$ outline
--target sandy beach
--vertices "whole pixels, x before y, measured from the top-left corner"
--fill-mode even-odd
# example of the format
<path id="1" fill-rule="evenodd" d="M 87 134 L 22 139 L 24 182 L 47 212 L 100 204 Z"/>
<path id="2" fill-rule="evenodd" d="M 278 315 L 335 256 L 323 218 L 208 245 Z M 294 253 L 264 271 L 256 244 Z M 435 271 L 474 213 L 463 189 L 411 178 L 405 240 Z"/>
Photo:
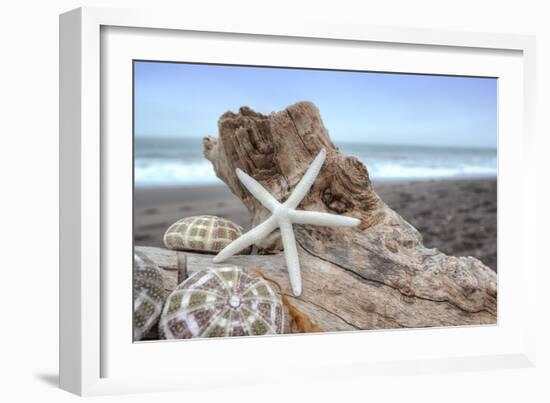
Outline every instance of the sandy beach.
<path id="1" fill-rule="evenodd" d="M 497 188 L 495 179 L 459 179 L 449 180 L 409 182 L 383 182 L 374 184 L 376 191 L 388 205 L 395 210 L 420 231 L 426 246 L 438 249 L 450 255 L 475 257 L 496 271 L 497 267 Z M 134 207 L 135 245 L 162 246 L 162 236 L 169 225 L 183 217 L 204 214 L 211 214 L 225 217 L 248 229 L 250 225 L 248 210 L 224 185 L 202 186 L 157 187 L 139 187 L 135 189 Z"/>

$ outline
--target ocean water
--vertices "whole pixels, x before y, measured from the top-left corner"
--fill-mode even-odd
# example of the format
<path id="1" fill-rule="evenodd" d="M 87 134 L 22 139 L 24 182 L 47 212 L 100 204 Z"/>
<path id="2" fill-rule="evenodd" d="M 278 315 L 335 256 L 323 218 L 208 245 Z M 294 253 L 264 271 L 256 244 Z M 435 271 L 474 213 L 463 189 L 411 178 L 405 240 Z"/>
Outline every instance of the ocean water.
<path id="1" fill-rule="evenodd" d="M 374 181 L 393 180 L 424 180 L 465 177 L 486 177 L 497 176 L 497 156 L 496 149 L 485 149 L 399 145 L 388 145 L 357 143 L 335 143 L 346 155 L 353 155 L 367 165 L 371 177 Z M 135 153 L 134 176 L 136 186 L 154 186 L 196 184 L 222 184 L 221 180 L 216 177 L 211 164 L 203 155 L 201 139 L 150 138 L 146 137 L 135 137 Z"/>

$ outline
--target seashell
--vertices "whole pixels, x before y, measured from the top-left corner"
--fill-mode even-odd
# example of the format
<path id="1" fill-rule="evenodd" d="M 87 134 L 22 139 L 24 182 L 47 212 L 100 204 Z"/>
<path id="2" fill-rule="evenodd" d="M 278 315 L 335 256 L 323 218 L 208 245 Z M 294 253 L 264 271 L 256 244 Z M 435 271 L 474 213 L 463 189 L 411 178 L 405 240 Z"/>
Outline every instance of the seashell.
<path id="1" fill-rule="evenodd" d="M 284 332 L 285 326 L 284 307 L 281 298 L 270 283 L 254 272 L 235 266 L 218 268 L 209 268 L 196 272 L 178 286 L 167 299 L 159 324 L 159 339 L 179 339 L 201 337 L 245 336 L 250 335 L 279 334 Z"/>
<path id="2" fill-rule="evenodd" d="M 207 215 L 188 217 L 179 220 L 168 228 L 163 238 L 163 243 L 167 248 L 175 250 L 183 250 L 214 253 L 220 252 L 223 248 L 243 234 L 243 229 L 239 226 L 231 221 L 220 217 Z"/>
<path id="3" fill-rule="evenodd" d="M 134 310 L 133 321 L 133 326 L 134 340 L 141 340 L 157 323 L 159 319 L 165 299 L 162 277 L 158 266 L 144 254 L 140 252 L 134 252 L 133 279 L 133 306 Z"/>

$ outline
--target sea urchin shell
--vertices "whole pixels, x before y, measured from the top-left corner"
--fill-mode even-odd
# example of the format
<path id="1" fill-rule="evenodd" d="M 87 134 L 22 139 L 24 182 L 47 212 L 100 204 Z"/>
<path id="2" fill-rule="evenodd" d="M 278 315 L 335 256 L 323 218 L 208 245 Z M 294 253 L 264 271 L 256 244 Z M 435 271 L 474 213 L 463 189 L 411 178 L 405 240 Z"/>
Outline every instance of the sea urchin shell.
<path id="1" fill-rule="evenodd" d="M 164 245 L 168 248 L 174 250 L 183 250 L 214 253 L 217 253 L 233 241 L 242 235 L 242 228 L 231 221 L 220 217 L 207 215 L 199 215 L 180 219 L 168 228 L 163 238 Z"/>
<path id="2" fill-rule="evenodd" d="M 133 307 L 134 311 L 133 320 L 133 328 L 134 340 L 141 340 L 146 333 L 158 322 L 161 313 L 165 298 L 162 277 L 159 269 L 156 264 L 149 259 L 144 253 L 137 252 L 134 254 L 133 277 Z"/>
<path id="3" fill-rule="evenodd" d="M 270 283 L 254 272 L 235 266 L 218 268 L 208 268 L 195 273 L 177 287 L 169 297 L 165 305 L 159 324 L 159 338 L 176 339 L 203 337 L 216 337 L 273 334 L 284 333 L 284 308 L 280 297 Z"/>

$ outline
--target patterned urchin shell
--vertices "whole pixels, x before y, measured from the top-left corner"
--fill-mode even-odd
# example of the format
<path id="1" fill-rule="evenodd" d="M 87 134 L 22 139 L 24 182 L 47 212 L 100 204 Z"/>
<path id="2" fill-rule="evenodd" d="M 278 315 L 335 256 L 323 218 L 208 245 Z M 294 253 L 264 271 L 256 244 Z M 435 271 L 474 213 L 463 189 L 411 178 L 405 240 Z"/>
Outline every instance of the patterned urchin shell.
<path id="1" fill-rule="evenodd" d="M 133 313 L 134 340 L 141 340 L 146 333 L 158 322 L 163 306 L 165 299 L 165 295 L 161 273 L 157 265 L 144 254 L 137 251 L 134 255 L 133 278 L 133 303 L 134 315 Z"/>
<path id="2" fill-rule="evenodd" d="M 234 240 L 243 235 L 242 228 L 229 220 L 220 217 L 207 215 L 188 217 L 179 220 L 168 228 L 163 238 L 164 245 L 170 249 L 217 253 Z"/>
<path id="3" fill-rule="evenodd" d="M 270 283 L 254 272 L 233 266 L 220 268 L 208 268 L 195 273 L 177 287 L 167 299 L 159 324 L 159 337 L 166 339 L 179 339 L 201 337 L 220 337 L 274 334 L 284 333 L 284 309 L 281 298 Z"/>

